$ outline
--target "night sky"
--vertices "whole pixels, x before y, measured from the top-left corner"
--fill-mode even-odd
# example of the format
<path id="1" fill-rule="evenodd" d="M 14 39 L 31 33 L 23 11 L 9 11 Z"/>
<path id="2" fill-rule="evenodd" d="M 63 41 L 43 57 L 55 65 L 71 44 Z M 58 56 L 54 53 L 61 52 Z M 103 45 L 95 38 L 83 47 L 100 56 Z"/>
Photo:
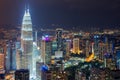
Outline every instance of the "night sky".
<path id="1" fill-rule="evenodd" d="M 32 17 L 32 21 L 34 25 L 38 26 L 49 25 L 54 25 L 69 26 L 73 26 L 90 25 L 100 26 L 107 25 L 119 25 L 120 23 L 120 0 L 28 0 L 29 4 L 30 12 Z M 9 25 L 9 24 L 13 25 L 17 25 L 21 24 L 23 15 L 24 13 L 26 1 L 24 0 L 0 0 L 0 25 L 4 25 L 5 24 Z"/>

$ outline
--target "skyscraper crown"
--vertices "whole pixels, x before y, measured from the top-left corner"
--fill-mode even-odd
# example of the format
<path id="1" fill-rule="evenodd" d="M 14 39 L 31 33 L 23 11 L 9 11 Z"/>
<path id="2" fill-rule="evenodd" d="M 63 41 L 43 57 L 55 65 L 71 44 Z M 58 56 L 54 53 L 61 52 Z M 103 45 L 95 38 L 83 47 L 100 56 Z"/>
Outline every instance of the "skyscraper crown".
<path id="1" fill-rule="evenodd" d="M 29 7 L 28 5 L 25 5 L 25 16 L 30 16 Z"/>
<path id="2" fill-rule="evenodd" d="M 31 19 L 30 12 L 29 11 L 29 7 L 25 7 L 25 12 L 23 18 L 23 24 L 32 24 Z"/>

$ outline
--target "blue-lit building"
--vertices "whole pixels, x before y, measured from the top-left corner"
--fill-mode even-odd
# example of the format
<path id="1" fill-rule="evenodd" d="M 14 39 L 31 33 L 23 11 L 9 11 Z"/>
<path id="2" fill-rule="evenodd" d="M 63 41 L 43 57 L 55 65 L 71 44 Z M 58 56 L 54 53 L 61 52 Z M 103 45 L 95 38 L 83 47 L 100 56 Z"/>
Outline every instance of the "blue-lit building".
<path id="1" fill-rule="evenodd" d="M 117 61 L 116 59 L 117 63 L 117 68 L 120 69 L 120 50 L 118 50 L 116 51 L 116 55 Z"/>
<path id="2" fill-rule="evenodd" d="M 7 43 L 6 57 L 6 70 L 8 71 L 12 70 L 16 70 L 16 52 L 15 43 L 11 41 Z"/>
<path id="3" fill-rule="evenodd" d="M 10 67 L 11 64 L 10 59 L 11 58 L 10 53 L 10 44 L 8 42 L 7 46 L 6 55 L 6 65 L 5 63 L 6 69 L 7 71 L 11 70 Z"/>
<path id="4" fill-rule="evenodd" d="M 51 80 L 51 72 L 49 70 L 47 65 L 42 65 L 40 69 L 41 69 L 41 80 Z"/>

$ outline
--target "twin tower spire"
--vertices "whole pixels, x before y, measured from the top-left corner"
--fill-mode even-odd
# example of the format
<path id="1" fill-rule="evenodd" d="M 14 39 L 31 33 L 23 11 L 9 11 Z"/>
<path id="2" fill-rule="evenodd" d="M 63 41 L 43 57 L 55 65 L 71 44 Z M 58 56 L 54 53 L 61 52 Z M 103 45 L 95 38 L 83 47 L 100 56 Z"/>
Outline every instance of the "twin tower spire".
<path id="1" fill-rule="evenodd" d="M 26 6 L 25 9 L 25 11 L 22 22 L 21 35 L 21 48 L 22 52 L 21 61 L 21 65 L 20 69 L 28 69 L 30 72 L 30 78 L 32 76 L 33 70 L 33 33 L 32 26 L 32 22 L 29 10 L 29 7 Z"/>
<path id="2" fill-rule="evenodd" d="M 25 6 L 25 12 L 23 18 L 22 24 L 32 24 L 31 18 L 29 10 L 29 6 Z"/>
<path id="3" fill-rule="evenodd" d="M 27 15 L 30 16 L 29 9 L 29 5 L 25 5 L 25 15 L 29 14 Z"/>

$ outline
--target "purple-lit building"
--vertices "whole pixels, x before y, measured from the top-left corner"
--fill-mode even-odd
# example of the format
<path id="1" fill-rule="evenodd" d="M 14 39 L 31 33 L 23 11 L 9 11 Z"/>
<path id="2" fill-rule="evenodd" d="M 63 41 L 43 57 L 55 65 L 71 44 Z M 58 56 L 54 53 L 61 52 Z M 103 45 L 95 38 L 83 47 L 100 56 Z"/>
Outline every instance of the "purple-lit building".
<path id="1" fill-rule="evenodd" d="M 46 64 L 50 64 L 52 51 L 52 43 L 50 39 L 50 36 L 46 35 L 44 36 L 42 36 L 41 49 L 41 54 L 42 62 L 44 62 Z"/>

